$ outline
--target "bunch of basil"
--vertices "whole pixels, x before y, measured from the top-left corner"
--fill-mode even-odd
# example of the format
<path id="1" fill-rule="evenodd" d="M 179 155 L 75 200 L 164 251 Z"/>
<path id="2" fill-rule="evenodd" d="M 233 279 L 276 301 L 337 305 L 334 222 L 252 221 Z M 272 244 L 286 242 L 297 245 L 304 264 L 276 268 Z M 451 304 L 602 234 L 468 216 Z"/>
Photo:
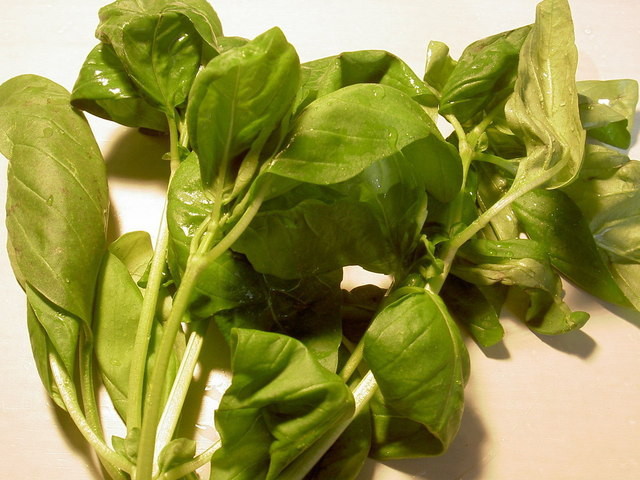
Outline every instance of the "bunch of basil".
<path id="1" fill-rule="evenodd" d="M 639 166 L 620 152 L 629 147 L 638 88 L 631 80 L 574 82 L 577 59 L 570 10 L 566 0 L 542 0 L 534 24 L 474 42 L 454 61 L 443 43 L 430 43 L 425 75 L 421 80 L 402 60 L 384 51 L 356 51 L 301 64 L 295 50 L 276 27 L 251 40 L 224 36 L 217 14 L 205 0 L 119 0 L 99 10 L 98 45 L 90 52 L 71 93 L 42 77 L 20 76 L 0 85 L 0 151 L 10 160 L 7 207 L 8 250 L 17 279 L 27 294 L 30 339 L 40 376 L 51 397 L 68 413 L 101 459 L 106 474 L 115 479 L 190 479 L 201 465 L 211 463 L 211 479 L 355 479 L 367 455 L 380 460 L 444 453 L 459 428 L 469 364 L 460 326 L 484 347 L 500 342 L 503 332 L 498 316 L 508 297 L 518 300 L 523 321 L 535 332 L 552 336 L 582 327 L 589 314 L 572 311 L 563 300 L 561 276 L 604 301 L 640 310 Z M 105 165 L 81 110 L 153 134 L 167 134 L 171 176 L 163 225 L 154 247 L 147 232 L 128 233 L 107 245 L 108 192 Z M 215 322 L 232 349 L 232 382 L 214 416 L 221 441 L 197 455 L 194 441 L 175 436 L 186 395 L 211 321 Z M 102 383 L 127 427 L 127 437 L 105 440 L 93 391 Z M 370 285 L 341 291 L 342 269 L 350 264 L 392 277 L 389 290 Z M 445 139 L 436 126 L 438 116 L 450 122 L 454 132 Z"/>

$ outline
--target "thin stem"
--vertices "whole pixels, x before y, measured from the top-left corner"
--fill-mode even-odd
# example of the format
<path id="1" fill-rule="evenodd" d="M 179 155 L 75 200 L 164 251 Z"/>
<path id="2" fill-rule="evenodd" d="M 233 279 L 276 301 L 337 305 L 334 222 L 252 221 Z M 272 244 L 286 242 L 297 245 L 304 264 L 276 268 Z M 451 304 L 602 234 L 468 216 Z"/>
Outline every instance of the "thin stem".
<path id="1" fill-rule="evenodd" d="M 190 461 L 172 469 L 164 473 L 157 478 L 157 480 L 176 480 L 181 478 L 196 470 L 206 464 L 210 462 L 212 457 L 221 446 L 221 442 L 217 441 L 200 454 Z"/>
<path id="2" fill-rule="evenodd" d="M 353 374 L 357 369 L 363 358 L 364 346 L 364 342 L 362 338 L 352 351 L 350 356 L 341 371 L 340 374 L 341 379 L 346 382 L 350 379 Z"/>
<path id="3" fill-rule="evenodd" d="M 118 469 L 128 473 L 132 472 L 134 468 L 131 462 L 107 446 L 103 439 L 98 436 L 91 427 L 85 418 L 76 396 L 72 381 L 62 363 L 54 352 L 49 352 L 48 359 L 51 371 L 63 402 L 69 414 L 81 433 L 103 461 Z"/>
<path id="4" fill-rule="evenodd" d="M 177 374 L 160 420 L 156 437 L 156 452 L 160 452 L 171 440 L 176 429 L 185 399 L 187 395 L 204 341 L 203 325 L 199 322 L 191 334 Z"/>

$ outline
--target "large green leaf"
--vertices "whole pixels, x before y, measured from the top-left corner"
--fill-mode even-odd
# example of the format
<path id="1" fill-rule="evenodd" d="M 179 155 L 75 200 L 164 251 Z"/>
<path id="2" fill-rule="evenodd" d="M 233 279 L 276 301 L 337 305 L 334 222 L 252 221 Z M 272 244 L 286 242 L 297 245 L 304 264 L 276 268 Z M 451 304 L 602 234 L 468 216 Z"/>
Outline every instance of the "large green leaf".
<path id="1" fill-rule="evenodd" d="M 369 270 L 384 273 L 392 273 L 404 268 L 408 257 L 416 246 L 425 217 L 427 199 L 417 165 L 424 160 L 419 154 L 412 158 L 399 154 L 375 162 L 358 175 L 344 182 L 328 186 L 303 184 L 266 203 L 243 235 L 234 245 L 234 249 L 245 254 L 258 271 L 285 278 L 296 278 L 331 271 L 347 265 L 360 265 Z"/>
<path id="2" fill-rule="evenodd" d="M 386 406 L 392 415 L 412 424 L 422 424 L 417 433 L 423 440 L 411 456 L 440 454 L 447 449 L 458 430 L 463 409 L 464 397 L 463 389 L 469 375 L 469 357 L 457 326 L 449 314 L 444 303 L 438 296 L 426 291 L 422 291 L 403 296 L 383 309 L 376 317 L 365 335 L 364 358 L 376 378 Z M 396 449 L 377 448 L 376 453 L 377 458 L 394 458 Z M 381 423 L 373 423 L 378 428 Z"/>
<path id="3" fill-rule="evenodd" d="M 299 60 L 295 49 L 287 41 L 280 29 L 273 28 L 240 47 L 228 50 L 212 60 L 199 75 L 190 94 L 190 100 L 187 112 L 187 120 L 192 147 L 199 157 L 204 185 L 209 187 L 218 173 L 225 173 L 232 159 L 249 148 L 259 137 L 263 142 L 289 110 L 299 85 Z"/>
<path id="4" fill-rule="evenodd" d="M 101 43 L 92 50 L 87 57 L 80 71 L 72 92 L 71 99 L 73 106 L 100 117 L 131 127 L 141 127 L 164 132 L 167 128 L 166 115 L 152 107 L 142 96 L 129 77 L 122 63 L 111 46 Z"/>
<path id="5" fill-rule="evenodd" d="M 590 81 L 582 81 L 577 83 L 580 102 L 580 113 L 582 124 L 590 137 L 616 147 L 626 149 L 631 145 L 631 136 L 636 107 L 638 100 L 638 84 L 636 80 L 624 80 Z"/>
<path id="6" fill-rule="evenodd" d="M 520 162 L 513 188 L 539 181 L 546 180 L 544 184 L 549 188 L 559 187 L 570 182 L 577 175 L 582 162 L 585 134 L 580 123 L 575 75 L 577 64 L 577 51 L 574 41 L 573 24 L 568 2 L 564 0 L 543 0 L 537 7 L 536 21 L 521 50 L 517 77 L 512 95 L 506 105 L 507 120 L 512 130 L 524 140 L 528 155 Z"/>
<path id="7" fill-rule="evenodd" d="M 502 33 L 474 42 L 465 49 L 448 76 L 442 88 L 440 103 L 440 113 L 445 114 L 453 114 L 463 123 L 467 122 L 488 105 L 494 105 L 503 100 L 511 93 L 517 69 L 520 50 L 532 27 L 526 26 L 518 29 Z M 444 55 L 444 51 L 441 46 L 440 55 Z M 433 64 L 430 72 L 433 76 Z"/>
<path id="8" fill-rule="evenodd" d="M 301 343 L 289 337 L 277 334 L 235 328 L 232 343 L 232 383 L 224 395 L 215 416 L 216 427 L 221 436 L 222 446 L 212 457 L 212 478 L 242 480 L 277 479 L 279 474 L 297 457 L 337 424 L 353 414 L 354 401 L 350 391 L 338 376 L 328 371 L 315 360 Z"/>
<path id="9" fill-rule="evenodd" d="M 35 76 L 21 76 L 8 81 L 0 87 L 0 150 L 9 160 L 7 202 L 7 224 L 12 262 L 19 280 L 23 287 L 29 286 L 58 308 L 89 323 L 92 313 L 95 284 L 103 253 L 106 248 L 106 226 L 108 199 L 105 166 L 100 152 L 86 120 L 69 104 L 69 93 L 51 81 Z"/>
<path id="10" fill-rule="evenodd" d="M 562 191 L 535 190 L 515 201 L 514 210 L 527 235 L 545 246 L 550 258 L 551 264 L 574 283 L 586 291 L 606 301 L 618 304 L 627 304 L 626 299 L 616 284 L 599 252 L 588 225 L 578 207 Z"/>
<path id="11" fill-rule="evenodd" d="M 387 85 L 367 84 L 356 84 L 323 96 L 313 102 L 298 116 L 293 125 L 287 145 L 267 166 L 266 173 L 304 182 L 326 185 L 345 181 L 355 176 L 377 161 L 398 153 L 405 147 L 416 141 L 432 135 L 440 136 L 435 125 L 419 104 L 400 91 Z"/>

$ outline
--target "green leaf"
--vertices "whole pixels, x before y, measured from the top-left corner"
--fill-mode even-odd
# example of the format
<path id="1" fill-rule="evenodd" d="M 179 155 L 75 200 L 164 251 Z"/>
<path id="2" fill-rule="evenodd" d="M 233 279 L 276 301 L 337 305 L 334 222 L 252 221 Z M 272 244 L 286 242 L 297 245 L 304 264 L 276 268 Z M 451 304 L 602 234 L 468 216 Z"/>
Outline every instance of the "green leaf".
<path id="1" fill-rule="evenodd" d="M 371 414 L 369 408 L 364 408 L 352 421 L 344 432 L 318 462 L 305 478 L 305 480 L 355 480 L 365 463 L 371 447 Z"/>
<path id="2" fill-rule="evenodd" d="M 44 78 L 33 76 L 22 76 L 9 80 L 0 87 L 0 152 L 9 159 L 7 199 L 7 225 L 13 265 L 23 287 L 27 284 L 59 309 L 90 323 L 92 312 L 95 284 L 103 253 L 106 248 L 106 226 L 108 199 L 105 166 L 96 142 L 84 117 L 70 106 L 68 93 L 63 88 Z"/>
<path id="3" fill-rule="evenodd" d="M 158 457 L 158 465 L 161 472 L 167 472 L 167 471 L 191 460 L 196 456 L 196 442 L 190 439 L 184 438 L 177 438 L 168 443 L 161 451 Z"/>
<path id="4" fill-rule="evenodd" d="M 545 246 L 552 265 L 575 284 L 589 293 L 611 303 L 626 305 L 627 301 L 615 282 L 599 252 L 588 225 L 577 206 L 561 191 L 534 190 L 523 196 L 514 203 L 514 210 L 527 235 Z"/>
<path id="5" fill-rule="evenodd" d="M 439 92 L 443 89 L 455 67 L 457 62 L 449 56 L 449 47 L 444 43 L 437 41 L 430 41 L 427 50 L 427 57 L 424 77 L 424 81 Z"/>
<path id="6" fill-rule="evenodd" d="M 467 243 L 460 251 L 458 263 L 453 266 L 452 273 L 467 282 L 480 286 L 492 285 L 500 283 L 523 293 L 523 299 L 518 304 L 522 306 L 523 312 L 518 312 L 530 329 L 538 334 L 555 335 L 581 328 L 590 317 L 587 313 L 578 311 L 573 312 L 563 300 L 563 293 L 561 279 L 551 266 L 549 255 L 543 244 L 529 239 L 517 239 L 505 241 L 494 241 L 483 239 L 477 239 Z"/>
<path id="7" fill-rule="evenodd" d="M 579 97 L 580 115 L 583 126 L 587 131 L 587 135 L 592 138 L 622 149 L 630 148 L 635 111 L 638 100 L 638 83 L 634 80 L 615 80 L 601 81 L 594 80 L 577 82 Z"/>
<path id="8" fill-rule="evenodd" d="M 342 340 L 340 317 L 340 308 L 341 298 L 340 283 L 343 271 L 339 270 L 319 277 L 309 277 L 293 280 L 282 280 L 274 277 L 261 275 L 254 272 L 254 276 L 260 278 L 258 289 L 252 292 L 252 297 L 244 299 L 234 308 L 217 312 L 214 318 L 225 338 L 231 342 L 233 328 L 247 328 L 284 334 L 301 341 L 318 362 L 330 371 L 336 372 L 338 357 L 338 349 Z"/>
<path id="9" fill-rule="evenodd" d="M 142 96 L 127 74 L 124 66 L 110 45 L 100 43 L 90 52 L 83 65 L 72 91 L 71 102 L 73 106 L 97 116 L 130 127 L 141 127 L 159 131 L 167 131 L 167 125 L 166 116 L 161 112 L 153 108 Z"/>
<path id="10" fill-rule="evenodd" d="M 202 53 L 202 41 L 187 18 L 181 14 L 170 12 L 165 12 L 160 14 L 136 17 L 123 26 L 122 35 L 122 45 L 116 51 L 130 77 L 146 100 L 170 117 L 175 117 L 175 108 L 185 101 L 200 65 Z"/>
<path id="11" fill-rule="evenodd" d="M 109 251 L 119 259 L 124 264 L 135 283 L 138 284 L 145 274 L 152 259 L 153 255 L 153 248 L 150 236 L 147 232 L 141 231 L 133 231 L 124 234 L 109 246 Z"/>
<path id="12" fill-rule="evenodd" d="M 501 341 L 504 335 L 504 330 L 499 320 L 500 309 L 496 307 L 478 286 L 465 282 L 451 275 L 445 283 L 441 294 L 452 315 L 461 325 L 465 326 L 470 334 L 477 343 L 484 347 L 489 347 Z"/>
<path id="13" fill-rule="evenodd" d="M 224 395 L 215 416 L 216 427 L 221 436 L 222 446 L 212 457 L 212 478 L 238 480 L 275 479 L 297 457 L 337 424 L 353 414 L 354 402 L 350 391 L 340 378 L 320 365 L 298 341 L 282 335 L 235 328 L 232 345 L 232 383 Z"/>
<path id="14" fill-rule="evenodd" d="M 418 434 L 423 440 L 416 455 L 436 455 L 445 451 L 453 439 L 459 427 L 463 408 L 464 387 L 469 373 L 469 357 L 457 326 L 449 314 L 441 298 L 427 291 L 404 296 L 385 307 L 376 317 L 365 335 L 364 358 L 375 376 L 386 405 L 393 415 L 423 425 Z M 388 451 L 381 448 L 376 450 L 376 458 L 391 458 L 395 456 L 395 448 Z"/>
<path id="15" fill-rule="evenodd" d="M 259 137 L 264 141 L 289 110 L 299 84 L 299 60 L 296 52 L 278 28 L 273 28 L 242 46 L 228 50 L 212 60 L 198 76 L 191 91 L 187 115 L 187 120 L 191 144 L 200 161 L 203 184 L 208 187 L 216 176 L 225 173 L 232 159 L 250 148 Z"/>
<path id="16" fill-rule="evenodd" d="M 401 91 L 423 105 L 434 106 L 437 101 L 433 94 L 405 62 L 388 52 L 379 50 L 362 50 L 364 51 L 345 52 L 338 55 L 308 62 L 302 65 L 301 87 L 296 98 L 294 111 L 298 113 L 312 102 L 323 96 L 348 86 L 363 83 L 381 84 L 393 87 Z"/>
<path id="17" fill-rule="evenodd" d="M 574 41 L 573 24 L 568 2 L 564 0 L 545 0 L 538 4 L 536 21 L 521 50 L 517 77 L 512 95 L 506 105 L 506 114 L 509 125 L 514 132 L 524 139 L 528 156 L 520 162 L 513 189 L 544 179 L 546 188 L 555 188 L 569 183 L 577 174 L 582 163 L 585 135 L 580 122 L 575 76 L 577 65 L 577 51 Z"/>
<path id="18" fill-rule="evenodd" d="M 327 185 L 348 180 L 360 173 L 375 162 L 395 154 L 414 141 L 433 135 L 439 136 L 436 126 L 420 105 L 399 90 L 385 85 L 367 84 L 358 84 L 340 89 L 313 102 L 303 111 L 293 124 L 288 144 L 267 166 L 266 173 L 304 182 Z"/>
<path id="19" fill-rule="evenodd" d="M 105 43 L 113 44 L 118 52 L 122 42 L 123 28 L 129 23 L 141 17 L 155 15 L 171 13 L 179 14 L 187 18 L 204 42 L 214 49 L 217 47 L 217 37 L 223 34 L 219 18 L 209 3 L 205 0 L 118 0 L 101 8 L 99 12 L 100 21 L 95 34 Z"/>
<path id="20" fill-rule="evenodd" d="M 301 185 L 270 201 L 266 202 L 249 227 L 232 248 L 246 255 L 257 271 L 285 278 L 296 278 L 335 270 L 347 265 L 360 265 L 369 270 L 382 273 L 393 273 L 404 267 L 417 243 L 425 218 L 427 197 L 425 193 L 419 165 L 425 160 L 422 156 L 423 150 L 417 149 L 409 153 L 415 156 L 395 155 L 373 163 L 358 175 L 346 181 L 329 186 Z"/>
<path id="21" fill-rule="evenodd" d="M 443 85 L 440 102 L 440 114 L 453 114 L 463 123 L 467 122 L 489 105 L 494 105 L 507 97 L 512 91 L 520 50 L 531 29 L 530 25 L 518 29 L 502 33 L 474 42 L 465 49 Z M 445 63 L 445 69 L 451 68 L 451 61 L 443 57 L 440 61 Z M 440 47 L 439 55 L 443 56 L 446 52 Z"/>

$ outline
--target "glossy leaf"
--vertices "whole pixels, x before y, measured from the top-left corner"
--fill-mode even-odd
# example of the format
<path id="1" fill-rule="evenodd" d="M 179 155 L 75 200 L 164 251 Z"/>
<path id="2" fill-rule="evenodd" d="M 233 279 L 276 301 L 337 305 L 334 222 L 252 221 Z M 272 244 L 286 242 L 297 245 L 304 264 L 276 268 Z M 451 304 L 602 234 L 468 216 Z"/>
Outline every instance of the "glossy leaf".
<path id="1" fill-rule="evenodd" d="M 81 69 L 73 89 L 71 97 L 71 102 L 73 106 L 97 116 L 130 127 L 141 127 L 159 131 L 167 131 L 167 123 L 165 115 L 151 106 L 142 96 L 127 74 L 124 66 L 110 45 L 100 43 L 92 50 L 87 57 Z"/>
<path id="2" fill-rule="evenodd" d="M 179 14 L 187 18 L 204 42 L 215 49 L 217 45 L 217 37 L 223 34 L 219 18 L 207 0 L 117 0 L 100 9 L 99 14 L 100 22 L 97 28 L 96 35 L 105 43 L 113 44 L 118 52 L 122 43 L 122 29 L 129 23 L 141 17 L 172 13 Z"/>
<path id="3" fill-rule="evenodd" d="M 202 50 L 202 41 L 188 19 L 180 14 L 171 12 L 154 15 L 136 17 L 128 22 L 122 29 L 122 45 L 116 50 L 130 77 L 146 100 L 170 117 L 175 117 L 175 108 L 185 101 L 200 65 Z"/>
<path id="4" fill-rule="evenodd" d="M 574 283 L 584 290 L 606 301 L 623 305 L 627 303 L 625 297 L 617 286 L 599 252 L 588 225 L 577 206 L 563 192 L 557 191 L 534 190 L 516 201 L 514 207 L 518 219 L 529 237 L 545 245 L 550 257 L 551 264 Z"/>
<path id="5" fill-rule="evenodd" d="M 354 407 L 353 398 L 348 388 L 339 377 L 320 366 L 300 342 L 282 335 L 251 330 L 235 329 L 232 343 L 232 383 L 224 395 L 215 416 L 216 427 L 221 436 L 222 446 L 212 457 L 212 477 L 222 480 L 232 478 L 236 480 L 275 479 L 296 458 L 332 427 L 352 414 Z"/>
<path id="6" fill-rule="evenodd" d="M 580 115 L 583 126 L 587 131 L 589 137 L 619 148 L 625 149 L 630 147 L 636 106 L 638 101 L 638 83 L 634 80 L 612 80 L 602 81 L 593 80 L 577 82 L 580 104 Z"/>
<path id="7" fill-rule="evenodd" d="M 8 81 L 0 87 L 0 151 L 9 159 L 7 205 L 7 225 L 12 252 L 11 256 L 19 281 L 25 288 L 27 284 L 59 309 L 88 323 L 91 319 L 95 284 L 102 256 L 106 246 L 106 221 L 108 202 L 105 165 L 86 120 L 70 106 L 68 93 L 61 87 L 43 78 L 34 76 L 21 76 Z"/>
<path id="8" fill-rule="evenodd" d="M 536 21 L 521 50 L 517 77 L 513 93 L 506 105 L 507 120 L 512 130 L 524 140 L 528 156 L 520 162 L 513 188 L 541 179 L 546 179 L 545 185 L 549 188 L 559 187 L 568 183 L 577 175 L 582 162 L 585 135 L 580 122 L 575 76 L 577 65 L 577 52 L 574 42 L 573 24 L 568 2 L 564 0 L 543 0 L 537 7 Z"/>
<path id="9" fill-rule="evenodd" d="M 488 105 L 495 104 L 504 99 L 511 93 L 515 76 L 517 69 L 520 50 L 531 28 L 528 26 L 502 33 L 474 42 L 465 49 L 447 78 L 442 88 L 440 103 L 440 114 L 453 114 L 463 123 L 468 121 Z M 443 60 L 449 68 L 451 62 L 444 57 Z M 443 50 L 440 55 L 444 54 Z"/>
<path id="10" fill-rule="evenodd" d="M 376 378 L 385 403 L 394 415 L 422 424 L 424 430 L 420 434 L 425 440 L 420 449 L 422 455 L 435 455 L 445 451 L 453 439 L 459 427 L 463 408 L 463 390 L 469 374 L 469 357 L 458 328 L 440 297 L 424 291 L 404 296 L 384 308 L 376 317 L 365 335 L 364 358 Z M 382 449 L 377 458 L 390 458 Z"/>
<path id="11" fill-rule="evenodd" d="M 211 61 L 199 75 L 190 94 L 190 103 L 186 112 L 191 144 L 200 161 L 203 184 L 209 187 L 218 173 L 226 171 L 232 158 L 248 149 L 260 136 L 263 141 L 290 109 L 299 84 L 299 59 L 293 46 L 288 43 L 281 30 L 273 28 L 242 46 L 228 50 Z"/>
<path id="12" fill-rule="evenodd" d="M 394 155 L 413 142 L 431 135 L 439 135 L 434 123 L 418 104 L 397 89 L 385 85 L 367 84 L 358 84 L 343 88 L 320 98 L 308 106 L 294 122 L 287 145 L 266 167 L 267 173 L 303 182 L 326 185 L 345 181 L 355 176 L 377 161 Z"/>

